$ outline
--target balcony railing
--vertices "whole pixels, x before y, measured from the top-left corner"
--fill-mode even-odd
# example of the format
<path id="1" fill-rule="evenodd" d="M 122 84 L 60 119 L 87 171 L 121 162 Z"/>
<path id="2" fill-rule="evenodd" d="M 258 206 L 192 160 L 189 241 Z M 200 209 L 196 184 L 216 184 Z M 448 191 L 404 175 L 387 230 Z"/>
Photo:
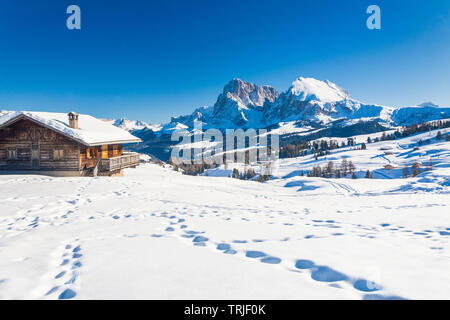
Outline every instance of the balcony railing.
<path id="1" fill-rule="evenodd" d="M 139 165 L 140 161 L 140 159 L 139 154 L 135 153 L 127 153 L 123 155 L 106 159 L 101 159 L 99 168 L 101 172 L 118 170 Z"/>

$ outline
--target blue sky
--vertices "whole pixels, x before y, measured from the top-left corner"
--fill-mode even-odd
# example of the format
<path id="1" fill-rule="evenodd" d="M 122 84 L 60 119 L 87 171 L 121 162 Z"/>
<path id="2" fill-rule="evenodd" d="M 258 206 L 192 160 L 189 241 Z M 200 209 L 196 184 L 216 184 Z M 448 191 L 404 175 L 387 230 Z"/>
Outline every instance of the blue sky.
<path id="1" fill-rule="evenodd" d="M 55 1 L 2 0 L 0 4 L 0 109 L 20 109 L 65 112 L 71 110 L 96 116 L 112 118 L 124 116 L 153 122 L 165 122 L 172 116 L 189 113 L 199 106 L 212 105 L 226 83 L 235 77 L 260 84 L 271 84 L 282 92 L 299 76 L 329 80 L 348 90 L 353 97 L 365 102 L 399 106 L 431 101 L 450 107 L 450 0 L 419 1 L 387 0 L 319 0 L 313 1 L 255 0 L 180 0 L 146 1 L 61 0 Z M 66 8 L 72 4 L 80 5 L 82 15 L 82 29 L 73 31 L 66 29 Z M 366 29 L 366 8 L 373 3 L 381 6 L 382 30 Z"/>

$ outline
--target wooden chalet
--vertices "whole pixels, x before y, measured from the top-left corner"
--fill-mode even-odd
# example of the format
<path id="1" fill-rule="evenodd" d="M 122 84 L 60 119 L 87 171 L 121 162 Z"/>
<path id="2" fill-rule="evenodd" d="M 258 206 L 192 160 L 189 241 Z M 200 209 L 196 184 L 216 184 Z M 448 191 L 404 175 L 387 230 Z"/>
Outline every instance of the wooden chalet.
<path id="1" fill-rule="evenodd" d="M 73 112 L 68 114 L 60 113 L 34 112 L 8 112 L 0 117 L 0 174 L 41 174 L 55 176 L 106 176 L 123 175 L 123 168 L 136 167 L 140 161 L 138 154 L 124 152 L 123 144 L 139 143 L 141 140 L 122 129 L 116 127 L 106 122 L 87 115 L 80 115 Z"/>

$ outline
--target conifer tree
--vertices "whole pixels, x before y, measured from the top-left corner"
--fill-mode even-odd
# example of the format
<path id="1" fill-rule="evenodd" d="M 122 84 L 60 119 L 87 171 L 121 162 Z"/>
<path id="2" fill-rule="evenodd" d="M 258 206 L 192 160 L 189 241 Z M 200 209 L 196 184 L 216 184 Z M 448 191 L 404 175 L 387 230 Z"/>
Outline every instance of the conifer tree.
<path id="1" fill-rule="evenodd" d="M 239 169 L 234 168 L 233 170 L 232 177 L 236 179 L 239 179 L 240 178 L 240 174 L 238 170 Z"/>

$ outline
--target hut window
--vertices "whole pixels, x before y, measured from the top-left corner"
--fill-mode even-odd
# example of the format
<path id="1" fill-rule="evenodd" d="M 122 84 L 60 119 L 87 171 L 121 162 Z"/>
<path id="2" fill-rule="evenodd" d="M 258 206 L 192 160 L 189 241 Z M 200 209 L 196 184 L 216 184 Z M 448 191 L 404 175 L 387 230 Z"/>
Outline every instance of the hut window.
<path id="1" fill-rule="evenodd" d="M 86 151 L 86 158 L 88 159 L 97 158 L 98 154 L 98 150 L 95 148 L 87 148 Z"/>
<path id="2" fill-rule="evenodd" d="M 27 148 L 21 148 L 17 149 L 17 158 L 20 160 L 30 160 L 31 154 L 31 149 Z"/>
<path id="3" fill-rule="evenodd" d="M 99 154 L 99 149 L 94 147 L 95 148 L 86 148 L 86 158 L 89 159 L 98 158 Z"/>
<path id="4" fill-rule="evenodd" d="M 63 160 L 64 158 L 64 150 L 62 149 L 54 149 L 53 152 L 53 160 Z"/>
<path id="5" fill-rule="evenodd" d="M 17 149 L 8 149 L 7 152 L 7 159 L 17 159 Z"/>

